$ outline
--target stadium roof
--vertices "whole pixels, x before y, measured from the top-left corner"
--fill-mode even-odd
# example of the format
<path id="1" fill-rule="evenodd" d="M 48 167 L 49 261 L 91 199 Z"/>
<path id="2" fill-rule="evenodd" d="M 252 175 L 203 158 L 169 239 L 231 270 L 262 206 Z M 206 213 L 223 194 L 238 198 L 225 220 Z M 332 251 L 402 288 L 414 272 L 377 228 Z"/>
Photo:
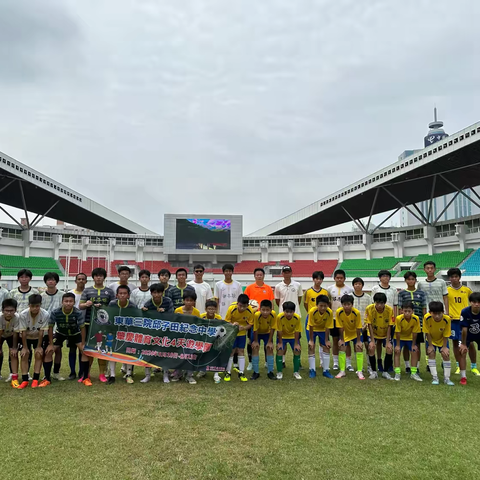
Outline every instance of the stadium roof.
<path id="1" fill-rule="evenodd" d="M 46 216 L 88 229 L 101 232 L 147 234 L 155 234 L 155 233 L 133 222 L 111 210 L 91 200 L 54 180 L 0 152 L 0 203 L 24 210 L 28 220 L 28 211 L 38 215 L 31 221 L 27 220 L 27 227 L 35 226 Z M 19 222 L 0 206 L 3 211 L 13 220 L 17 223 Z"/>
<path id="2" fill-rule="evenodd" d="M 471 126 L 430 146 L 396 162 L 302 209 L 252 233 L 248 236 L 289 235 L 309 233 L 347 222 L 353 221 L 365 232 L 370 231 L 369 227 L 372 215 L 396 210 L 375 228 L 380 226 L 402 207 L 407 208 L 423 225 L 435 225 L 443 212 L 435 219 L 432 215 L 432 207 L 425 216 L 414 204 L 447 194 L 456 192 L 456 196 L 465 194 L 464 189 L 480 185 L 480 122 Z M 474 190 L 472 196 L 468 198 L 480 208 L 480 198 Z M 363 224 L 360 219 L 369 217 L 368 224 Z"/>

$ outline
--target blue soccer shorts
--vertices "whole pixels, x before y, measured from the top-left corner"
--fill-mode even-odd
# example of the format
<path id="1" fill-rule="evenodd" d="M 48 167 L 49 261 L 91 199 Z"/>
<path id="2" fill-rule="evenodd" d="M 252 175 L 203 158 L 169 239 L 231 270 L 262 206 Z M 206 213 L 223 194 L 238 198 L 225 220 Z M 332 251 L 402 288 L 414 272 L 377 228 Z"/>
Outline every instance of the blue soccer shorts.
<path id="1" fill-rule="evenodd" d="M 233 349 L 237 348 L 240 349 L 244 349 L 246 345 L 246 335 L 241 335 L 243 336 L 237 336 L 234 343 L 233 348 Z"/>

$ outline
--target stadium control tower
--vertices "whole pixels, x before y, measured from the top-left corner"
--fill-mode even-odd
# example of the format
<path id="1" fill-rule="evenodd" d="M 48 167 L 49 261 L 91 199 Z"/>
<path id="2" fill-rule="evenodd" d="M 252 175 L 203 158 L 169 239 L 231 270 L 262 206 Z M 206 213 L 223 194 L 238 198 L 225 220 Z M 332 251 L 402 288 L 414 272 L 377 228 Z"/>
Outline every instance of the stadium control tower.
<path id="1" fill-rule="evenodd" d="M 443 129 L 443 122 L 437 119 L 437 110 L 435 106 L 434 111 L 434 121 L 429 124 L 429 130 L 428 134 L 424 138 L 424 147 L 428 147 L 436 142 L 440 141 L 448 136 Z"/>

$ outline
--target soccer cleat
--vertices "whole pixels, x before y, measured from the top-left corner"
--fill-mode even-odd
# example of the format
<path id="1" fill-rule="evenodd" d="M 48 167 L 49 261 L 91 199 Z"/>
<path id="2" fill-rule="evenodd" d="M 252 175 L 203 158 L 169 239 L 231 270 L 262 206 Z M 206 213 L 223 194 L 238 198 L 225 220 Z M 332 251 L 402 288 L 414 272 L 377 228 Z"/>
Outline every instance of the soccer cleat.
<path id="1" fill-rule="evenodd" d="M 315 369 L 310 369 L 309 372 L 309 378 L 316 378 L 316 373 Z"/>
<path id="2" fill-rule="evenodd" d="M 31 383 L 31 388 L 37 388 L 39 385 L 39 381 L 37 380 L 33 380 L 32 385 Z"/>
<path id="3" fill-rule="evenodd" d="M 226 382 L 230 382 L 231 380 L 231 374 L 229 373 L 225 373 L 224 376 L 224 381 Z"/>
<path id="4" fill-rule="evenodd" d="M 53 379 L 60 381 L 65 381 L 65 378 L 60 375 L 60 373 L 53 373 L 52 376 Z"/>
<path id="5" fill-rule="evenodd" d="M 134 381 L 131 375 L 127 374 L 125 378 L 126 382 L 126 383 L 131 384 L 135 383 L 134 382 Z"/>
<path id="6" fill-rule="evenodd" d="M 301 380 L 302 378 L 300 374 L 298 373 L 300 372 L 294 372 L 293 375 L 294 378 L 298 380 Z"/>
<path id="7" fill-rule="evenodd" d="M 151 378 L 150 376 L 147 376 L 141 380 L 140 383 L 146 383 L 150 382 Z"/>
<path id="8" fill-rule="evenodd" d="M 282 380 L 283 378 L 283 374 L 282 372 L 278 372 L 276 377 L 277 379 L 278 380 Z"/>
<path id="9" fill-rule="evenodd" d="M 214 381 L 217 385 L 218 384 L 221 382 L 221 378 L 218 373 L 215 373 L 214 376 Z"/>
<path id="10" fill-rule="evenodd" d="M 111 376 L 110 376 L 107 382 L 107 385 L 111 385 L 115 383 L 116 379 L 115 377 Z"/>
<path id="11" fill-rule="evenodd" d="M 79 377 L 78 382 L 79 383 L 83 383 L 84 378 L 83 377 Z"/>
<path id="12" fill-rule="evenodd" d="M 480 371 L 476 368 L 475 368 L 470 371 L 476 376 L 480 376 Z"/>
<path id="13" fill-rule="evenodd" d="M 454 373 L 455 375 L 459 375 L 460 373 L 460 367 L 458 366 L 455 371 Z"/>
<path id="14" fill-rule="evenodd" d="M 373 372 L 369 375 L 369 379 L 373 380 L 374 379 L 378 379 L 378 373 L 375 371 L 371 371 Z"/>
<path id="15" fill-rule="evenodd" d="M 367 374 L 369 375 L 374 371 L 372 370 L 370 365 L 368 365 L 367 368 Z"/>
<path id="16" fill-rule="evenodd" d="M 349 372 L 353 372 L 355 371 L 352 365 L 348 365 L 346 368 L 347 371 Z"/>
<path id="17" fill-rule="evenodd" d="M 84 380 L 83 383 L 86 386 L 92 386 L 92 382 L 91 382 L 90 378 L 88 378 Z"/>
<path id="18" fill-rule="evenodd" d="M 11 384 L 12 388 L 18 389 L 20 386 L 18 379 L 15 379 L 11 381 Z"/>
<path id="19" fill-rule="evenodd" d="M 232 371 L 238 374 L 240 372 L 238 368 L 239 367 L 235 367 L 235 365 L 232 370 L 234 370 Z"/>
<path id="20" fill-rule="evenodd" d="M 247 371 L 252 371 L 253 369 L 253 364 L 251 363 L 249 363 L 247 367 Z"/>
<path id="21" fill-rule="evenodd" d="M 238 369 L 238 364 L 236 363 L 233 364 L 233 369 L 236 370 L 234 369 Z"/>
<path id="22" fill-rule="evenodd" d="M 439 379 L 436 377 L 434 377 L 432 381 L 432 385 L 439 385 Z"/>
<path id="23" fill-rule="evenodd" d="M 328 379 L 333 379 L 334 377 L 330 372 L 329 370 L 325 370 L 324 372 L 323 370 L 323 377 L 330 378 Z"/>
<path id="24" fill-rule="evenodd" d="M 467 385 L 467 381 L 466 377 L 462 377 L 460 381 L 460 384 L 463 385 Z"/>
<path id="25" fill-rule="evenodd" d="M 382 378 L 384 378 L 388 380 L 394 380 L 394 379 L 389 373 L 384 371 L 382 374 Z"/>
<path id="26" fill-rule="evenodd" d="M 29 383 L 28 381 L 22 381 L 22 383 L 16 388 L 21 389 L 23 389 L 27 387 L 28 387 Z"/>
<path id="27" fill-rule="evenodd" d="M 163 382 L 166 383 L 170 383 L 170 380 L 168 375 L 168 371 L 165 371 L 163 375 Z"/>
<path id="28" fill-rule="evenodd" d="M 401 379 L 401 375 L 400 373 L 396 373 L 394 379 L 396 381 L 400 381 Z"/>
<path id="29" fill-rule="evenodd" d="M 257 380 L 260 376 L 260 374 L 255 372 L 254 372 L 250 378 L 250 380 Z"/>
<path id="30" fill-rule="evenodd" d="M 185 381 L 190 384 L 193 385 L 197 384 L 196 380 L 193 377 L 193 375 L 188 375 L 185 377 Z"/>
<path id="31" fill-rule="evenodd" d="M 238 378 L 239 378 L 241 382 L 247 382 L 248 380 L 248 379 L 244 374 L 243 372 L 239 372 L 238 374 Z"/>
<path id="32" fill-rule="evenodd" d="M 419 375 L 418 373 L 414 373 L 416 374 L 411 374 L 410 378 L 418 382 L 422 382 L 423 380 Z"/>
<path id="33" fill-rule="evenodd" d="M 453 382 L 449 379 L 445 378 L 444 380 L 444 384 L 448 385 L 449 386 L 453 386 L 455 385 L 454 382 Z"/>
<path id="34" fill-rule="evenodd" d="M 336 379 L 340 379 L 341 378 L 346 377 L 346 372 L 344 371 L 340 371 L 335 377 Z"/>
<path id="35" fill-rule="evenodd" d="M 68 377 L 68 380 L 74 380 L 76 379 L 76 375 L 75 373 L 71 373 Z"/>
<path id="36" fill-rule="evenodd" d="M 104 374 L 100 374 L 99 377 L 100 382 L 105 383 L 107 382 L 107 379 L 105 375 Z"/>
<path id="37" fill-rule="evenodd" d="M 11 373 L 10 373 L 8 377 L 5 379 L 5 383 L 11 382 L 13 377 Z"/>
<path id="38" fill-rule="evenodd" d="M 407 373 L 411 373 L 411 368 L 410 367 L 406 367 L 405 372 Z"/>
<path id="39" fill-rule="evenodd" d="M 38 387 L 42 387 L 40 388 L 46 387 L 52 383 L 46 379 L 44 379 L 39 383 Z"/>
<path id="40" fill-rule="evenodd" d="M 199 371 L 196 376 L 198 378 L 202 378 L 206 376 L 206 372 L 204 371 Z"/>
<path id="41" fill-rule="evenodd" d="M 339 370 L 339 365 L 334 363 L 333 366 L 333 370 L 335 371 Z"/>
<path id="42" fill-rule="evenodd" d="M 267 377 L 271 380 L 277 380 L 277 378 L 273 372 L 268 372 Z"/>
<path id="43" fill-rule="evenodd" d="M 357 371 L 356 373 L 358 378 L 361 380 L 365 380 L 365 376 L 364 376 L 362 371 Z"/>

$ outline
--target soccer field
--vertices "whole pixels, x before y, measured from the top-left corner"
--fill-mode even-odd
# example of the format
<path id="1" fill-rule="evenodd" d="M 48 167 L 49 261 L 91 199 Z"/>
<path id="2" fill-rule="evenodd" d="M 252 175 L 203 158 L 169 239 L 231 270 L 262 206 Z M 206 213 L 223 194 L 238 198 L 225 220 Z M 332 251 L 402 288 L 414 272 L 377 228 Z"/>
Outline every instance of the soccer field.
<path id="1" fill-rule="evenodd" d="M 302 370 L 303 380 L 293 380 L 292 355 L 289 351 L 283 381 L 270 381 L 262 368 L 259 381 L 242 383 L 233 375 L 231 383 L 213 384 L 211 373 L 194 386 L 183 383 L 164 384 L 158 376 L 148 384 L 139 384 L 143 370 L 136 369 L 135 384 L 127 385 L 118 376 L 116 385 L 108 386 L 98 383 L 96 367 L 93 372 L 94 385 L 89 388 L 72 381 L 55 382 L 47 388 L 15 390 L 2 381 L 0 385 L 1 411 L 1 443 L 3 447 L 2 479 L 35 478 L 106 479 L 237 479 L 434 478 L 438 479 L 477 478 L 480 470 L 480 459 L 475 453 L 476 425 L 471 423 L 479 407 L 480 379 L 469 374 L 467 387 L 458 386 L 459 377 L 453 375 L 456 387 L 431 386 L 429 377 L 422 364 L 423 383 L 414 382 L 404 374 L 401 382 L 390 382 L 384 379 L 359 381 L 353 373 L 340 380 L 329 380 L 320 376 L 309 380 L 307 370 Z M 65 350 L 62 373 L 68 374 Z M 307 366 L 305 342 L 301 362 Z M 5 376 L 8 367 L 4 361 L 3 372 Z"/>

